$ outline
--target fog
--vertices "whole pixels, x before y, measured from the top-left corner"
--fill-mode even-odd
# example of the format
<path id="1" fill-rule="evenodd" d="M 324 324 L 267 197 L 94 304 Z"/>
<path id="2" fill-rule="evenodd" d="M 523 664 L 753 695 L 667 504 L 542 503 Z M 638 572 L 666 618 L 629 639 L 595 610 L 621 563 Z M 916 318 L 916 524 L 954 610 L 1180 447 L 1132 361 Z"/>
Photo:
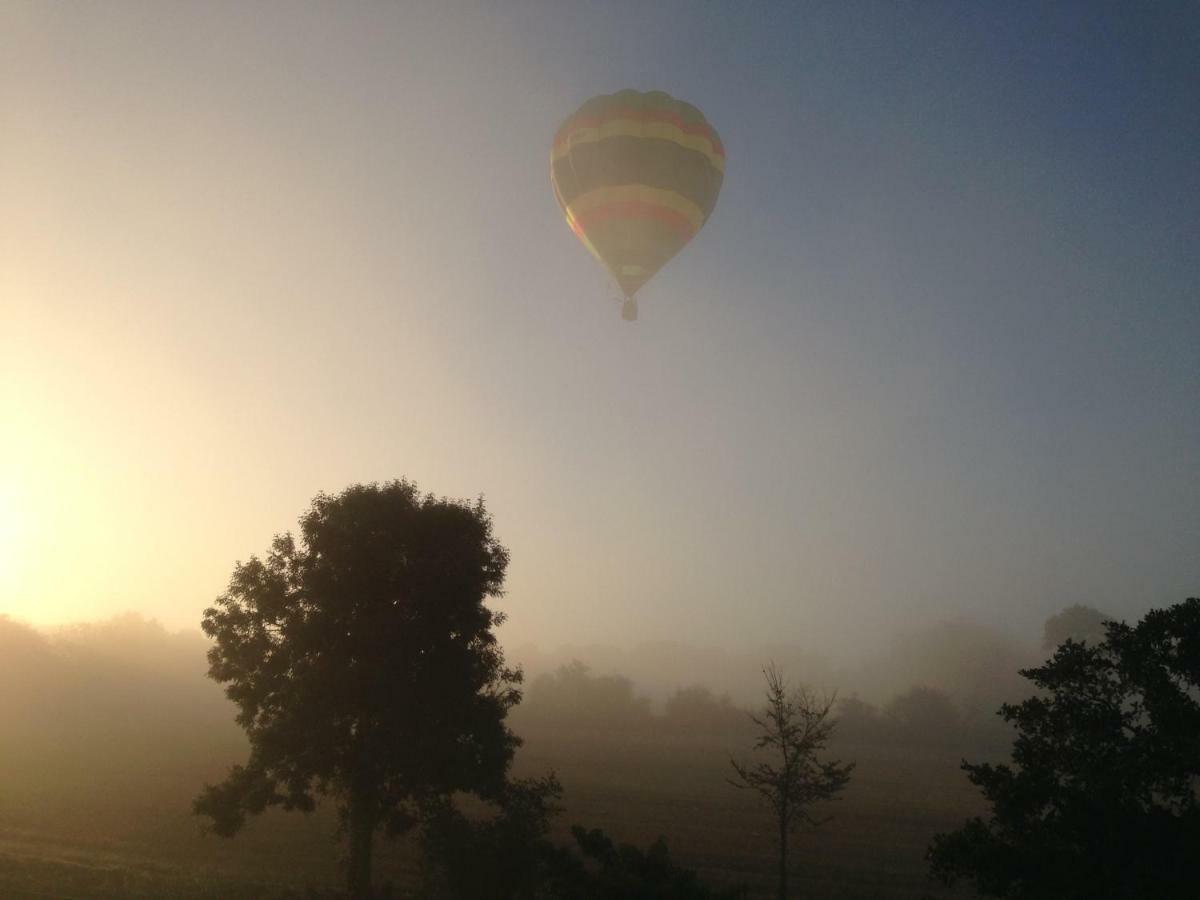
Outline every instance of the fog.
<path id="1" fill-rule="evenodd" d="M 234 721 L 236 710 L 206 673 L 208 640 L 198 630 L 171 632 L 153 620 L 131 613 L 108 620 L 43 630 L 0 616 L 0 767 L 3 771 L 4 827 L 41 822 L 69 832 L 81 829 L 117 840 L 153 827 L 140 816 L 146 797 L 167 787 L 173 798 L 152 813 L 178 824 L 204 779 L 215 777 L 245 753 L 245 737 Z M 528 645 L 507 654 L 525 670 L 524 699 L 511 715 L 515 731 L 535 740 L 562 734 L 683 738 L 712 743 L 715 763 L 746 742 L 753 729 L 746 713 L 760 705 L 763 692 L 762 668 L 772 660 L 793 680 L 839 696 L 843 729 L 838 739 L 887 747 L 897 741 L 947 748 L 953 752 L 1004 751 L 1006 733 L 993 715 L 1000 702 L 1019 700 L 1029 691 L 1016 669 L 1040 661 L 1038 634 L 1021 641 L 982 626 L 954 622 L 895 638 L 878 658 L 851 667 L 786 646 L 765 647 L 755 655 L 682 645 L 644 644 L 628 648 L 572 647 L 546 653 Z"/>
<path id="2" fill-rule="evenodd" d="M 568 646 L 545 650 L 528 644 L 507 651 L 507 657 L 525 671 L 524 700 L 514 715 L 556 723 L 576 716 L 604 728 L 612 715 L 624 723 L 649 723 L 664 717 L 682 692 L 701 691 L 739 711 L 759 704 L 763 690 L 762 668 L 772 661 L 796 682 L 882 707 L 915 687 L 943 693 L 960 713 L 993 712 L 1001 702 L 1023 697 L 1027 684 L 1016 671 L 1041 661 L 1041 633 L 1018 638 L 982 625 L 954 621 L 893 637 L 879 655 L 852 664 L 787 645 L 764 646 L 756 653 L 674 643 L 645 643 L 623 648 L 608 646 Z M 40 629 L 0 615 L 0 712 L 5 723 L 6 753 L 23 754 L 40 766 L 49 763 L 46 754 L 84 757 L 95 764 L 131 767 L 130 753 L 138 754 L 135 769 L 144 761 L 141 754 L 161 753 L 160 742 L 174 742 L 175 749 L 237 736 L 233 705 L 224 699 L 221 687 L 206 677 L 208 640 L 198 629 L 173 631 L 134 612 L 103 621 Z"/>
<path id="3" fill-rule="evenodd" d="M 341 883 L 336 843 L 351 832 L 369 873 L 374 803 L 422 792 L 368 792 L 370 749 L 450 773 L 462 758 L 509 763 L 506 720 L 524 741 L 511 765 L 521 779 L 561 777 L 561 816 L 552 780 L 489 784 L 516 821 L 443 817 L 448 835 L 478 849 L 522 833 L 523 861 L 620 881 L 640 867 L 757 896 L 769 891 L 774 833 L 749 792 L 730 786 L 731 758 L 752 757 L 771 664 L 835 721 L 828 749 L 858 766 L 827 800 L 834 820 L 797 841 L 795 865 L 812 897 L 956 897 L 929 879 L 928 842 L 984 808 L 960 762 L 1009 759 L 1012 734 L 995 710 L 1031 694 L 1020 669 L 1044 662 L 1066 636 L 1102 641 L 1101 618 L 1133 621 L 1196 593 L 1200 507 L 1198 66 L 1196 4 L 900 4 L 652 2 L 148 3 L 58 4 L 0 1 L 0 896 L 201 899 L 299 896 Z M 377 529 L 346 539 L 353 592 L 301 583 L 330 557 L 288 558 L 287 539 L 315 497 L 404 478 L 439 497 L 479 498 L 473 533 L 499 541 L 463 562 L 447 539 L 443 571 L 408 569 L 411 531 L 380 549 Z M 426 745 L 439 724 L 428 671 L 352 713 L 317 702 L 361 678 L 364 698 L 411 661 L 391 649 L 412 634 L 449 647 L 450 686 L 478 689 L 450 705 L 479 731 Z M 264 787 L 263 708 L 293 714 L 285 741 L 356 802 L 285 816 L 314 802 L 291 778 L 286 796 Z M 627 228 L 613 244 L 640 253 L 681 250 L 636 291 L 641 318 L 624 320 L 626 268 L 597 252 L 585 216 Z M 410 834 L 381 850 L 378 872 L 402 894 L 429 884 L 430 849 Z M 565 204 L 554 157 L 592 142 L 606 179 Z M 238 607 L 200 625 L 233 570 L 259 618 Z M 585 831 L 597 856 L 558 855 L 576 822 L 634 846 L 628 853 Z M 607 122 L 574 111 L 629 88 L 658 106 L 612 107 Z M 346 736 L 361 781 L 338 782 L 348 768 L 316 736 Z M 221 812 L 262 810 L 233 842 L 218 836 Z M 260 687 L 273 677 L 314 690 L 293 708 Z M 343 628 L 339 601 L 364 600 L 366 628 Z M 333 642 L 288 660 L 282 633 Z M 493 640 L 525 671 L 518 705 Z M 217 671 L 239 691 L 240 708 L 207 673 L 213 646 Z M 445 611 L 441 633 L 418 630 Z"/>
<path id="4" fill-rule="evenodd" d="M 508 660 L 524 668 L 523 700 L 509 713 L 509 723 L 523 741 L 512 770 L 517 778 L 556 772 L 566 793 L 551 838 L 569 842 L 568 824 L 600 827 L 621 841 L 643 846 L 665 835 L 676 858 L 714 885 L 742 886 L 751 897 L 768 895 L 774 843 L 760 807 L 729 784 L 729 760 L 749 751 L 760 734 L 750 714 L 763 715 L 764 667 L 773 663 L 796 686 L 832 703 L 835 730 L 827 752 L 856 763 L 846 795 L 829 804 L 833 819 L 796 841 L 797 876 L 814 897 L 965 897 L 930 881 L 924 856 L 931 835 L 981 811 L 980 802 L 959 771 L 960 761 L 1007 759 L 1014 732 L 995 715 L 1000 702 L 1016 702 L 1034 693 L 1017 669 L 1040 663 L 1062 639 L 1101 640 L 1103 612 L 1076 605 L 1051 616 L 1036 633 L 1013 635 L 962 619 L 891 636 L 880 653 L 851 661 L 779 644 L 748 653 L 679 643 L 510 649 Z M 172 631 L 134 612 L 110 619 L 43 630 L 0 616 L 0 892 L 75 890 L 71 897 L 293 897 L 342 880 L 338 848 L 345 834 L 327 802 L 308 815 L 269 812 L 233 841 L 213 834 L 190 808 L 200 789 L 246 759 L 246 734 L 233 722 L 237 709 L 206 674 L 210 640 L 195 630 Z M 381 884 L 405 897 L 425 881 L 424 845 L 414 836 L 380 842 L 376 866 Z"/>
<path id="5" fill-rule="evenodd" d="M 995 704 L 1019 686 L 1016 670 L 1039 659 L 1039 636 L 1018 636 L 994 627 L 960 620 L 944 622 L 882 638 L 871 636 L 871 651 L 841 655 L 784 643 L 732 649 L 664 641 L 638 643 L 626 646 L 588 644 L 543 648 L 527 644 L 519 645 L 512 654 L 534 678 L 576 660 L 584 661 L 597 673 L 620 673 L 633 681 L 644 695 L 658 703 L 681 686 L 699 685 L 725 692 L 742 704 L 758 701 L 762 691 L 762 666 L 772 659 L 799 681 L 881 702 L 911 684 L 937 686 L 965 704 Z"/>

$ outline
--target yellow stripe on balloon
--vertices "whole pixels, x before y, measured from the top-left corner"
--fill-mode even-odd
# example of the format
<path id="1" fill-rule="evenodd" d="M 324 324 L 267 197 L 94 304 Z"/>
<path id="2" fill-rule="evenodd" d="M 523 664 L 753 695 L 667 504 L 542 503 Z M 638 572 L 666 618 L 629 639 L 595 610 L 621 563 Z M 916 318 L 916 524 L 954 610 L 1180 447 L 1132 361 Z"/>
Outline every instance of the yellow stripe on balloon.
<path id="1" fill-rule="evenodd" d="M 552 153 L 552 161 L 567 156 L 573 147 L 602 140 L 611 137 L 625 136 L 654 138 L 668 140 L 688 149 L 699 151 L 721 172 L 725 172 L 725 158 L 714 150 L 712 141 L 708 138 L 684 132 L 677 126 L 668 122 L 638 121 L 627 119 L 613 119 L 595 127 L 583 127 L 570 132 L 566 140 L 554 146 Z"/>

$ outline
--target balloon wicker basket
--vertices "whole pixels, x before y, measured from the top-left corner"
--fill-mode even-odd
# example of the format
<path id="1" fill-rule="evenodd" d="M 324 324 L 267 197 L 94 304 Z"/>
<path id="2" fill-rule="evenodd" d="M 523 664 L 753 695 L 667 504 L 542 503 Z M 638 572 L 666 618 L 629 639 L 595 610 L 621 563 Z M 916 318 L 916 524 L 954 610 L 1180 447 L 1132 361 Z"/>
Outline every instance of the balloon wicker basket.
<path id="1" fill-rule="evenodd" d="M 624 321 L 636 321 L 638 318 L 638 308 L 636 299 L 629 297 L 625 297 L 622 303 L 621 310 L 621 316 Z"/>

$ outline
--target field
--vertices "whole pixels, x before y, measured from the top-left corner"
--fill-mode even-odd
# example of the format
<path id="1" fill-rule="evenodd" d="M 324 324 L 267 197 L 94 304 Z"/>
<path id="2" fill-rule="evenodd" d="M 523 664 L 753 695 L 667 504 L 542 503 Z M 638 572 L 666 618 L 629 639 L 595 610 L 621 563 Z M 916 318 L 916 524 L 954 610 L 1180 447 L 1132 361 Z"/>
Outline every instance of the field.
<path id="1" fill-rule="evenodd" d="M 338 886 L 336 819 L 327 809 L 310 816 L 270 814 L 252 823 L 232 841 L 204 834 L 187 807 L 199 785 L 220 775 L 224 765 L 199 761 L 213 756 L 200 755 L 151 764 L 143 760 L 121 772 L 75 770 L 51 784 L 7 779 L 0 800 L 0 896 L 7 898 L 205 898 L 306 897 Z M 769 896 L 774 862 L 773 828 L 768 813 L 750 796 L 726 784 L 729 752 L 741 749 L 730 740 L 529 731 L 515 766 L 517 776 L 556 771 L 565 788 L 565 811 L 556 822 L 558 837 L 565 838 L 571 823 L 602 828 L 617 840 L 643 846 L 663 834 L 676 860 L 699 871 L 712 883 L 745 885 L 753 896 Z M 892 748 L 845 746 L 838 752 L 859 763 L 849 789 L 825 811 L 834 818 L 819 830 L 798 835 L 792 849 L 794 896 L 816 898 L 907 898 L 962 896 L 928 882 L 923 855 L 931 836 L 980 811 L 979 799 L 958 769 L 958 756 Z M 413 896 L 420 862 L 410 841 L 379 847 L 378 875 L 395 886 L 397 896 Z M 221 758 L 237 759 L 236 748 L 225 746 Z"/>

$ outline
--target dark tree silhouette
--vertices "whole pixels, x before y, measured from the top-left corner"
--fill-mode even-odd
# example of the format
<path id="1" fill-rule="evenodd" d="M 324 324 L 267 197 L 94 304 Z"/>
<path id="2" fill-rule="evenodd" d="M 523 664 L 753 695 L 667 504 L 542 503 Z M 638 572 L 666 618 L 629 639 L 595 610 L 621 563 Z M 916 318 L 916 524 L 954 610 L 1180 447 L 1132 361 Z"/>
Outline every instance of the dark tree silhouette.
<path id="1" fill-rule="evenodd" d="M 712 888 L 702 883 L 695 872 L 677 865 L 672 859 L 665 839 L 659 836 L 645 852 L 630 844 L 615 844 L 603 831 L 574 825 L 572 835 L 579 850 L 589 865 L 575 870 L 583 874 L 571 883 L 569 892 L 561 895 L 561 900 L 736 900 L 745 896 L 745 892 L 739 887 Z"/>
<path id="2" fill-rule="evenodd" d="M 1069 639 L 1079 642 L 1098 643 L 1104 640 L 1106 634 L 1104 624 L 1110 617 L 1089 606 L 1077 604 L 1066 608 L 1045 620 L 1043 631 L 1043 649 L 1051 653 L 1061 644 Z"/>
<path id="3" fill-rule="evenodd" d="M 813 804 L 830 799 L 847 785 L 855 764 L 819 760 L 816 755 L 825 748 L 833 733 L 835 722 L 830 716 L 836 697 L 819 698 L 804 688 L 790 690 L 773 663 L 764 670 L 767 686 L 767 703 L 761 716 L 749 716 L 760 732 L 754 749 L 768 752 L 774 761 L 752 765 L 730 759 L 737 777 L 728 782 L 737 788 L 755 790 L 769 803 L 776 817 L 779 839 L 778 896 L 782 900 L 787 898 L 787 854 L 789 837 L 796 820 L 801 819 L 815 828 L 825 821 L 814 818 L 810 811 Z"/>
<path id="4" fill-rule="evenodd" d="M 495 815 L 467 817 L 447 796 L 428 807 L 421 833 L 426 872 L 421 896 L 434 900 L 507 900 L 569 896 L 568 885 L 579 877 L 567 854 L 548 839 L 551 816 L 561 811 L 562 788 L 555 775 L 550 777 L 511 781 L 491 801 Z"/>
<path id="5" fill-rule="evenodd" d="M 696 873 L 674 863 L 661 836 L 645 852 L 629 844 L 616 845 L 602 830 L 571 827 L 577 853 L 549 840 L 550 816 L 560 811 L 561 785 L 553 777 L 513 781 L 494 800 L 496 816 L 468 818 L 449 801 L 438 804 L 425 819 L 422 838 L 429 870 L 421 896 L 433 900 L 736 900 L 744 895 L 739 888 L 713 889 L 702 883 Z"/>
<path id="6" fill-rule="evenodd" d="M 1200 763 L 1200 599 L 1190 599 L 1167 609 L 1151 611 L 1135 626 L 1109 621 L 1103 642 L 1082 644 L 1068 639 L 1043 666 L 1021 672 L 1042 691 L 1018 705 L 1004 704 L 1000 714 L 1017 728 L 1011 765 L 963 764 L 971 782 L 980 787 L 992 809 L 989 819 L 972 818 L 958 831 L 937 836 L 929 850 L 933 873 L 946 882 L 969 878 L 983 895 L 1030 900 L 1084 898 L 1192 898 L 1200 881 L 1200 806 L 1196 797 Z"/>
<path id="7" fill-rule="evenodd" d="M 347 882 L 353 898 L 370 896 L 372 843 L 378 830 L 400 834 L 418 821 L 423 803 L 458 790 L 493 795 L 503 791 L 507 767 L 519 742 L 504 724 L 507 712 L 519 699 L 520 673 L 506 667 L 492 630 L 503 618 L 483 602 L 500 594 L 509 555 L 493 536 L 491 519 L 483 506 L 422 495 L 411 482 L 395 481 L 382 485 L 355 485 L 334 496 L 319 494 L 300 521 L 300 543 L 289 534 L 276 537 L 269 556 L 236 565 L 229 588 L 203 616 L 203 630 L 216 642 L 209 652 L 210 677 L 225 684 L 252 745 L 248 763 L 233 767 L 225 783 L 207 786 L 194 803 L 196 813 L 210 817 L 218 834 L 233 835 L 250 815 L 272 806 L 310 811 L 318 794 L 334 798 L 349 839 Z"/>

